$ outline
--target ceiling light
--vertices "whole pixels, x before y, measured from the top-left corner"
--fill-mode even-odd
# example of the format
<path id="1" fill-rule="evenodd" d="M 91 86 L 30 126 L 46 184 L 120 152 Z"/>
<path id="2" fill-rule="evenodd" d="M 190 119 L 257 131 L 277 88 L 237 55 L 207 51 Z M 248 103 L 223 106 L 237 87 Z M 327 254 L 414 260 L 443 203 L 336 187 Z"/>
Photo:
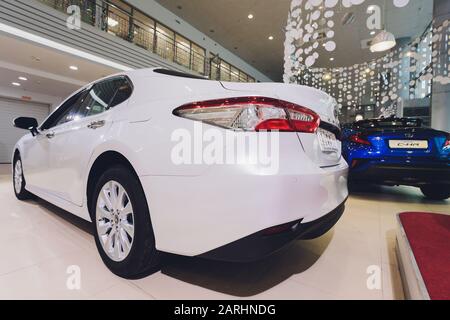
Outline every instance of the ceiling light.
<path id="1" fill-rule="evenodd" d="M 375 36 L 371 43 L 370 47 L 370 51 L 373 52 L 381 52 L 389 50 L 395 47 L 396 46 L 396 42 L 395 38 L 393 34 L 384 30 L 379 33 L 379 34 Z"/>
<path id="2" fill-rule="evenodd" d="M 70 66 L 69 68 L 74 71 L 77 71 L 78 69 L 78 67 L 76 66 Z"/>
<path id="3" fill-rule="evenodd" d="M 13 87 L 14 86 L 18 86 L 17 87 L 21 86 L 21 84 L 16 82 L 12 82 Z"/>
<path id="4" fill-rule="evenodd" d="M 254 15 L 253 14 L 249 14 L 248 17 L 248 19 L 253 19 L 254 17 Z"/>
<path id="5" fill-rule="evenodd" d="M 29 80 L 25 77 L 21 76 L 17 79 L 24 81 L 25 81 Z"/>
<path id="6" fill-rule="evenodd" d="M 332 79 L 332 75 L 329 73 L 328 73 L 323 76 L 323 80 L 328 81 Z"/>
<path id="7" fill-rule="evenodd" d="M 376 34 L 376 31 L 374 30 L 370 32 L 370 36 L 371 34 L 372 36 Z"/>
<path id="8" fill-rule="evenodd" d="M 273 36 L 269 36 L 268 39 L 270 40 L 274 40 L 274 37 Z"/>
<path id="9" fill-rule="evenodd" d="M 333 61 L 336 59 L 332 57 L 328 60 Z"/>

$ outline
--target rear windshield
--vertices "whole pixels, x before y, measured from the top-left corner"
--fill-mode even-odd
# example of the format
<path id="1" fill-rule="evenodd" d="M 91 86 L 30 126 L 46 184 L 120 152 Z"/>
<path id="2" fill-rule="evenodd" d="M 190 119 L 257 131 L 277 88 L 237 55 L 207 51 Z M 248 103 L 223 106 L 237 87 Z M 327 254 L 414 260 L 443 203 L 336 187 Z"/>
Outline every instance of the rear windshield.
<path id="1" fill-rule="evenodd" d="M 186 78 L 197 79 L 204 80 L 208 80 L 204 77 L 202 77 L 186 73 L 176 71 L 165 69 L 160 68 L 158 69 L 152 70 L 156 73 L 172 76 Z"/>
<path id="2" fill-rule="evenodd" d="M 422 123 L 422 121 L 418 119 L 376 119 L 378 120 L 361 121 L 354 124 L 355 127 L 362 128 L 396 128 L 405 127 L 416 128 L 421 127 Z"/>

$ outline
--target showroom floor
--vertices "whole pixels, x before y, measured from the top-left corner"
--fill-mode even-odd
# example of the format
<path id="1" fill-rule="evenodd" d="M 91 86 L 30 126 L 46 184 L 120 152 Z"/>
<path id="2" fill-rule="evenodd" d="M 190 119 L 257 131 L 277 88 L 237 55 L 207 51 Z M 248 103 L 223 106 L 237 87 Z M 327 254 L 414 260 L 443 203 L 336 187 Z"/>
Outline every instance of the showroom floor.
<path id="1" fill-rule="evenodd" d="M 395 214 L 406 211 L 425 211 L 449 213 L 450 202 L 427 202 L 416 189 L 404 187 L 392 188 L 372 188 L 364 192 L 350 197 L 345 214 L 334 230 L 317 240 L 297 242 L 265 260 L 249 264 L 229 264 L 168 255 L 162 271 L 138 281 L 126 281 L 111 274 L 101 262 L 92 237 L 89 233 L 89 225 L 65 212 L 43 201 L 18 202 L 13 194 L 8 165 L 0 165 L 0 199 L 3 209 L 0 214 L 0 222 L 3 226 L 0 237 L 3 247 L 0 262 L 0 299 L 169 299 L 403 299 L 403 293 L 394 250 L 396 221 Z M 70 266 L 79 266 L 81 273 L 81 290 L 67 290 L 67 283 L 70 276 L 67 272 Z M 367 286 L 368 270 L 380 270 L 381 289 L 369 290 Z"/>

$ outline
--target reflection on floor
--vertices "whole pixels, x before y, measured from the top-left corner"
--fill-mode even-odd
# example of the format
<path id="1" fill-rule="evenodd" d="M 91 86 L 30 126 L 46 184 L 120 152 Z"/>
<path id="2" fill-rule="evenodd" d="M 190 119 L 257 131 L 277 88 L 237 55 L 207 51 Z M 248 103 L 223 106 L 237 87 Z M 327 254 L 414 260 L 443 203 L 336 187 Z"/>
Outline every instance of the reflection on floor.
<path id="1" fill-rule="evenodd" d="M 425 211 L 449 213 L 450 202 L 433 202 L 425 200 L 416 188 L 400 187 L 395 188 L 379 187 L 369 188 L 350 197 L 345 214 L 334 230 L 319 239 L 297 242 L 265 260 L 249 264 L 238 264 L 222 263 L 175 256 L 167 256 L 163 270 L 142 280 L 126 281 L 111 274 L 102 263 L 98 255 L 90 231 L 90 225 L 53 206 L 42 201 L 18 202 L 13 195 L 9 166 L 0 165 L 0 201 L 3 207 L 0 213 L 0 223 L 3 227 L 0 236 L 0 241 L 4 244 L 0 261 L 0 299 L 211 299 L 403 299 L 403 293 L 394 250 L 395 236 L 395 214 L 404 211 Z M 67 284 L 72 282 L 69 266 L 79 266 L 81 273 L 81 290 L 69 290 Z"/>

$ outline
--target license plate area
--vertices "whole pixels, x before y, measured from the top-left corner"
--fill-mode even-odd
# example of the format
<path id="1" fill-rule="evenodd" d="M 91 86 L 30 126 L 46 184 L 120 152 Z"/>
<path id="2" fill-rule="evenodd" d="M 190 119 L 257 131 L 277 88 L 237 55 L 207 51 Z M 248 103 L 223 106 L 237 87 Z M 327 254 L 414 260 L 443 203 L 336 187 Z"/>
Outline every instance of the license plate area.
<path id="1" fill-rule="evenodd" d="M 335 134 L 332 133 L 323 129 L 319 128 L 317 132 L 320 148 L 323 152 L 338 152 L 339 150 L 338 140 L 336 138 Z"/>
<path id="2" fill-rule="evenodd" d="M 419 149 L 421 150 L 428 149 L 429 145 L 427 140 L 389 140 L 389 147 L 392 149 Z"/>

